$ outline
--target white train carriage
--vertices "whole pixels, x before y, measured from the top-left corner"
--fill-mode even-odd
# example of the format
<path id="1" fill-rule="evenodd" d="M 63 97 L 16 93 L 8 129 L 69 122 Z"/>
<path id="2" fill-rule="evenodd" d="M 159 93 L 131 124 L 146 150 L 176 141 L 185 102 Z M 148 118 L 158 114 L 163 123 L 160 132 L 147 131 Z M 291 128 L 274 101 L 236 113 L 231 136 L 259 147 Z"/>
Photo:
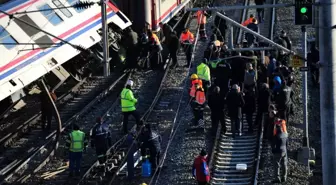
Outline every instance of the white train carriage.
<path id="1" fill-rule="evenodd" d="M 66 44 L 56 47 L 51 47 L 47 44 L 56 44 L 61 42 L 59 40 L 14 19 L 10 20 L 8 16 L 0 13 L 0 101 L 9 96 L 16 96 L 22 92 L 22 88 L 54 69 L 80 53 L 71 46 Z M 17 17 L 73 44 L 82 46 L 88 48 L 97 43 L 102 39 L 96 31 L 101 28 L 101 7 L 96 4 L 90 8 L 81 10 L 73 8 L 58 9 L 47 11 L 42 11 L 34 13 L 20 14 L 14 15 Z M 1 5 L 0 10 L 11 13 L 70 6 L 79 0 L 13 0 Z M 107 23 L 112 22 L 123 30 L 132 24 L 125 15 L 115 7 L 112 3 L 108 2 L 107 11 Z M 21 45 L 18 43 L 34 43 L 34 45 Z M 6 45 L 6 43 L 16 43 L 19 45 Z"/>
<path id="2" fill-rule="evenodd" d="M 166 23 L 172 18 L 181 10 L 190 5 L 191 0 L 113 0 L 120 8 L 134 23 L 135 29 L 139 31 L 144 28 L 145 24 L 149 25 L 151 28 L 155 30 L 159 28 L 158 26 L 160 22 Z"/>

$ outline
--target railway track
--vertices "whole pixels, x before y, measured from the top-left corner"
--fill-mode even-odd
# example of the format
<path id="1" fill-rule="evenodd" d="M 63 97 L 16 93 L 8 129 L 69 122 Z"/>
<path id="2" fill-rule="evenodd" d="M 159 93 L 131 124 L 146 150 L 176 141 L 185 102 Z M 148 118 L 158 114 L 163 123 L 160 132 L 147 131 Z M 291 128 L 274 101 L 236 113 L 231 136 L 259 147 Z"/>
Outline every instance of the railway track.
<path id="1" fill-rule="evenodd" d="M 263 125 L 259 128 L 255 128 L 253 134 L 244 134 L 235 138 L 230 137 L 232 136 L 230 122 L 231 122 L 228 116 L 226 116 L 226 126 L 228 129 L 227 133 L 222 133 L 220 124 L 218 127 L 215 141 L 210 163 L 210 166 L 212 174 L 212 179 L 211 184 L 221 184 L 244 185 L 257 184 L 257 178 L 260 160 L 263 144 L 262 133 Z M 264 36 L 273 39 L 274 13 L 274 9 L 265 9 L 265 21 L 259 25 L 260 33 Z M 254 10 L 244 10 L 241 14 L 241 21 L 246 20 L 247 16 L 251 14 L 257 15 Z M 244 115 L 242 120 L 243 122 L 243 132 L 247 132 L 248 126 Z M 239 43 L 243 40 L 241 33 L 236 36 L 236 42 Z M 247 5 L 255 3 L 253 1 L 245 0 L 243 3 Z M 276 3 L 272 0 L 270 0 L 265 3 Z M 253 117 L 255 121 L 256 112 Z"/>
<path id="2" fill-rule="evenodd" d="M 0 163 L 1 169 L 0 174 L 1 180 L 0 184 L 13 183 L 21 179 L 21 176 L 27 171 L 39 169 L 42 164 L 35 160 L 36 157 L 43 158 L 48 158 L 53 155 L 58 146 L 59 135 L 55 131 L 49 132 L 45 132 L 40 129 L 29 126 L 30 122 L 29 122 L 21 127 L 29 127 L 30 130 L 19 139 L 11 143 L 11 147 L 8 147 L 1 151 L 1 159 Z M 63 129 L 64 130 L 69 124 L 104 97 L 116 86 L 118 82 L 125 78 L 126 74 L 121 74 L 121 76 L 115 74 L 108 78 L 96 77 L 97 78 L 79 89 L 77 96 L 67 102 L 68 104 L 60 112 Z M 56 123 L 53 121 L 52 130 L 56 129 Z M 18 128 L 21 133 L 26 128 Z M 14 133 L 13 137 L 18 133 Z M 44 164 L 47 161 L 43 160 Z M 98 94 L 100 90 L 101 94 Z M 74 103 L 79 102 L 81 103 Z"/>

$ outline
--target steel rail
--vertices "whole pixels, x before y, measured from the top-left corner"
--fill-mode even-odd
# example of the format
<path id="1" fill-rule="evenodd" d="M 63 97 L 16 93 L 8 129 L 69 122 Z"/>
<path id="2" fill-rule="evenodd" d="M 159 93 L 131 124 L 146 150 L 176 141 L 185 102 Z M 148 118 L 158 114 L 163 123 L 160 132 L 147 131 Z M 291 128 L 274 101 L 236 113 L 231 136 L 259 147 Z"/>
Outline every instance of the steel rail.
<path id="1" fill-rule="evenodd" d="M 30 161 L 43 149 L 49 144 L 53 141 L 56 141 L 52 149 L 43 162 L 36 168 L 35 169 L 33 173 L 37 172 L 40 168 L 45 165 L 46 161 L 52 156 L 57 148 L 59 143 L 59 139 L 57 136 L 56 131 L 54 131 L 45 138 L 47 141 L 36 151 L 32 154 L 28 156 L 24 159 L 17 163 L 16 164 L 15 166 L 11 168 L 10 172 L 3 175 L 5 177 L 4 180 L 0 185 L 5 181 L 9 179 L 17 172 L 21 169 Z M 116 84 L 122 80 L 126 75 L 126 73 L 123 73 L 119 78 L 110 85 L 107 89 L 102 92 L 79 112 L 71 117 L 70 119 L 65 122 L 61 131 L 62 132 L 71 125 L 71 123 L 77 119 L 78 119 L 78 117 L 82 115 L 100 100 L 107 96 L 108 93 L 114 88 Z M 24 175 L 17 179 L 18 180 L 27 179 L 27 175 Z M 30 173 L 28 178 L 30 177 L 32 173 Z"/>

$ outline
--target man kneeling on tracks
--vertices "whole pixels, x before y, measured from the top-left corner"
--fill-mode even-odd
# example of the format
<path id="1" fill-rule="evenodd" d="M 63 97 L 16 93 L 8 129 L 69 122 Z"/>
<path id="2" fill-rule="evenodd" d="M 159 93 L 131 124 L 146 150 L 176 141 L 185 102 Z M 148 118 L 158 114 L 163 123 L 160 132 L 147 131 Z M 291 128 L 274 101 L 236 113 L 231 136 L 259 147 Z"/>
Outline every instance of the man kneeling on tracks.
<path id="1" fill-rule="evenodd" d="M 152 165 L 152 174 L 155 172 L 156 168 L 159 164 L 160 160 L 161 147 L 161 143 L 162 139 L 160 135 L 156 132 L 152 130 L 152 128 L 150 124 L 146 124 L 145 127 L 145 129 L 141 138 L 141 141 L 142 145 L 141 146 L 142 156 L 145 156 L 146 149 L 149 149 L 150 155 L 149 157 L 151 165 Z"/>
<path id="2" fill-rule="evenodd" d="M 106 160 L 106 153 L 109 148 L 110 146 L 111 148 L 112 143 L 110 130 L 108 124 L 104 123 L 102 120 L 102 118 L 98 117 L 96 120 L 96 124 L 93 129 L 92 131 L 91 140 L 91 147 L 94 148 L 95 146 L 96 150 L 96 154 L 98 158 L 99 163 L 101 164 L 105 164 Z"/>
<path id="3" fill-rule="evenodd" d="M 134 97 L 132 90 L 131 90 L 134 83 L 132 80 L 128 80 L 126 84 L 126 87 L 122 90 L 121 95 L 121 102 L 123 117 L 123 130 L 126 135 L 128 132 L 128 127 L 127 129 L 128 123 L 128 119 L 129 115 L 132 115 L 136 120 L 137 127 L 138 126 L 142 124 L 142 122 L 140 119 L 140 116 L 138 112 L 136 110 L 135 104 L 137 103 L 137 99 L 135 98 Z"/>
<path id="4" fill-rule="evenodd" d="M 80 174 L 80 167 L 82 156 L 83 151 L 85 150 L 87 145 L 87 141 L 85 135 L 85 133 L 81 131 L 80 130 L 79 126 L 75 124 L 73 124 L 73 130 L 69 135 L 68 139 L 66 141 L 66 146 L 69 147 L 69 168 L 70 172 L 69 175 L 70 177 L 73 176 L 74 171 L 78 177 Z"/>

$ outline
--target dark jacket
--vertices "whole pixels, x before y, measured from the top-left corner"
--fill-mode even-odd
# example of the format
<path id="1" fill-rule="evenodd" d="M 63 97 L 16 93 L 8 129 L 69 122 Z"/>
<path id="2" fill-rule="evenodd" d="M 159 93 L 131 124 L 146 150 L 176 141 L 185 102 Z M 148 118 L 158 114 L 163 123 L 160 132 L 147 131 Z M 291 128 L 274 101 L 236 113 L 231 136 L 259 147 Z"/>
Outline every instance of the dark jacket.
<path id="1" fill-rule="evenodd" d="M 172 27 L 170 25 L 166 24 L 164 24 L 162 30 L 164 37 L 164 41 L 166 44 L 170 44 L 169 43 L 171 39 L 171 34 L 173 31 Z"/>
<path id="2" fill-rule="evenodd" d="M 224 110 L 224 107 L 225 101 L 224 97 L 219 94 L 212 92 L 213 93 L 209 93 L 208 101 L 208 105 L 211 110 L 211 112 L 216 111 L 220 111 Z"/>
<path id="3" fill-rule="evenodd" d="M 227 88 L 228 86 L 228 81 L 231 79 L 232 71 L 231 65 L 224 60 L 223 60 L 217 63 L 216 73 L 215 75 L 216 77 L 215 84 L 222 88 Z"/>
<path id="4" fill-rule="evenodd" d="M 51 103 L 50 102 L 49 97 L 47 92 L 43 91 L 42 91 L 39 96 L 40 96 L 41 106 L 41 111 L 46 111 L 51 113 L 53 107 Z"/>
<path id="5" fill-rule="evenodd" d="M 283 132 L 282 132 L 280 133 L 279 133 L 275 136 L 273 137 L 272 144 L 272 153 L 281 153 L 283 154 L 287 152 L 287 146 L 288 138 L 288 134 Z"/>
<path id="6" fill-rule="evenodd" d="M 228 94 L 226 98 L 226 102 L 228 110 L 228 113 L 229 117 L 236 118 L 242 118 L 242 107 L 244 107 L 245 103 L 242 93 L 238 92 L 235 90 L 231 90 Z"/>
<path id="7" fill-rule="evenodd" d="M 263 5 L 265 2 L 265 0 L 255 0 L 255 4 L 258 5 Z"/>
<path id="8" fill-rule="evenodd" d="M 292 103 L 294 94 L 292 88 L 285 85 L 281 88 L 281 89 L 275 96 L 275 102 L 279 108 L 284 108 L 289 107 Z"/>
<path id="9" fill-rule="evenodd" d="M 231 63 L 232 73 L 232 80 L 235 82 L 243 82 L 244 80 L 246 65 L 246 61 L 242 58 L 238 58 L 240 57 L 233 59 Z"/>
<path id="10" fill-rule="evenodd" d="M 280 36 L 286 43 L 287 49 L 291 50 L 292 43 L 289 37 L 287 35 L 285 36 Z"/>
<path id="11" fill-rule="evenodd" d="M 259 91 L 257 100 L 258 102 L 258 108 L 259 110 L 257 111 L 264 112 L 262 113 L 268 112 L 269 107 L 271 102 L 271 96 L 272 96 L 271 92 L 268 88 L 264 88 Z"/>
<path id="12" fill-rule="evenodd" d="M 112 142 L 112 140 L 110 130 L 108 124 L 104 123 L 100 123 L 102 124 L 96 124 L 92 130 L 91 141 L 91 146 L 95 146 L 97 149 L 100 148 L 107 148 L 107 149 L 111 146 Z"/>
<path id="13" fill-rule="evenodd" d="M 218 27 L 214 27 L 213 30 L 213 36 L 211 37 L 213 41 L 214 40 L 218 40 L 222 42 L 226 41 L 225 40 L 221 32 Z"/>
<path id="14" fill-rule="evenodd" d="M 247 114 L 251 114 L 255 112 L 256 106 L 255 98 L 253 93 L 250 91 L 246 93 L 244 97 L 244 100 L 245 104 L 243 108 L 243 112 Z"/>
<path id="15" fill-rule="evenodd" d="M 178 39 L 177 35 L 173 34 L 171 34 L 170 38 L 170 42 L 168 42 L 168 47 L 170 51 L 177 51 L 179 49 L 180 45 L 179 38 Z"/>
<path id="16" fill-rule="evenodd" d="M 307 57 L 309 66 L 313 68 L 317 68 L 317 62 L 319 62 L 319 50 L 315 48 L 312 48 L 310 54 L 309 52 Z"/>
<path id="17" fill-rule="evenodd" d="M 125 42 L 125 46 L 128 48 L 135 48 L 137 46 L 138 40 L 138 34 L 132 30 L 126 33 Z"/>
<path id="18" fill-rule="evenodd" d="M 225 35 L 225 32 L 227 28 L 226 21 L 227 20 L 220 18 L 222 17 L 216 16 L 214 22 L 216 27 L 218 27 L 221 32 L 222 35 Z"/>
<path id="19" fill-rule="evenodd" d="M 199 183 L 200 182 L 210 182 L 210 173 L 209 168 L 207 164 L 207 159 L 202 156 L 198 156 L 194 161 L 194 162 L 192 170 L 193 175 Z"/>

